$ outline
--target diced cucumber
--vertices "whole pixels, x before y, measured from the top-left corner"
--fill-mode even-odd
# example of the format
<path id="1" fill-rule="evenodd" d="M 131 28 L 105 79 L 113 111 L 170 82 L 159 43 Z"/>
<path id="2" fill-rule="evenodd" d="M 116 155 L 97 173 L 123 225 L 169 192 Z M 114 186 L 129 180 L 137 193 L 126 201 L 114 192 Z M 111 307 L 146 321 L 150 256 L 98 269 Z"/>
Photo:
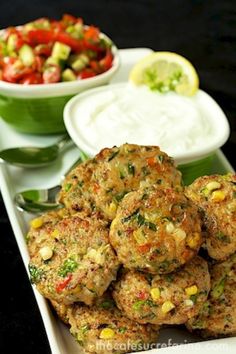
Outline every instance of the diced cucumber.
<path id="1" fill-rule="evenodd" d="M 44 68 L 46 68 L 50 66 L 55 66 L 55 65 L 60 67 L 63 70 L 65 66 L 65 61 L 60 59 L 54 58 L 51 56 L 49 57 L 48 57 L 44 64 Z"/>
<path id="2" fill-rule="evenodd" d="M 71 49 L 68 45 L 59 42 L 55 42 L 55 43 L 52 50 L 52 57 L 57 59 L 66 60 L 68 59 Z"/>
<path id="3" fill-rule="evenodd" d="M 83 37 L 83 27 L 82 23 L 76 23 L 75 25 L 71 25 L 67 27 L 66 32 L 70 34 L 73 38 L 79 39 Z"/>
<path id="4" fill-rule="evenodd" d="M 74 71 L 79 71 L 85 68 L 89 62 L 89 60 L 88 56 L 84 54 L 81 54 L 76 56 L 70 61 L 70 65 Z"/>
<path id="5" fill-rule="evenodd" d="M 24 30 L 28 31 L 36 29 L 50 29 L 50 24 L 49 20 L 45 18 L 46 19 L 35 20 L 37 21 L 30 22 L 24 25 Z"/>
<path id="6" fill-rule="evenodd" d="M 44 64 L 44 66 L 56 65 L 60 65 L 60 61 L 61 62 L 58 58 L 55 58 L 51 56 L 49 56 L 46 60 Z"/>
<path id="7" fill-rule="evenodd" d="M 13 34 L 10 34 L 9 38 L 8 36 L 7 44 L 7 48 L 6 48 L 8 53 L 10 53 L 14 51 L 16 47 L 17 36 L 14 32 Z"/>
<path id="8" fill-rule="evenodd" d="M 0 46 L 1 54 L 2 56 L 6 56 L 8 53 L 7 48 L 7 44 L 3 41 L 0 39 Z"/>
<path id="9" fill-rule="evenodd" d="M 62 73 L 62 81 L 73 81 L 77 80 L 77 78 L 73 71 L 70 69 L 69 68 L 65 69 Z"/>
<path id="10" fill-rule="evenodd" d="M 25 66 L 31 66 L 33 64 L 35 57 L 33 50 L 29 45 L 25 44 L 20 48 L 19 53 L 19 57 Z"/>

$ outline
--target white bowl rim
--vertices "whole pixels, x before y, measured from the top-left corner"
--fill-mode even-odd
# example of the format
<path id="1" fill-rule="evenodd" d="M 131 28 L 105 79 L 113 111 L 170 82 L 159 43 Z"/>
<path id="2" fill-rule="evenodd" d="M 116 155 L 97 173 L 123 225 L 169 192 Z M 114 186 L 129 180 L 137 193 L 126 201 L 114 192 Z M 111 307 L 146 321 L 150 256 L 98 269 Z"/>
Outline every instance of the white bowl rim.
<path id="1" fill-rule="evenodd" d="M 221 108 L 215 100 L 207 93 L 203 90 L 199 89 L 196 95 L 198 95 L 208 102 L 213 108 L 217 110 L 220 118 L 222 127 L 221 134 L 218 140 L 213 141 L 206 146 L 208 147 L 200 147 L 197 151 L 180 153 L 173 157 L 178 164 L 186 164 L 206 157 L 212 154 L 223 145 L 228 140 L 230 133 L 230 128 L 228 120 L 225 114 Z M 102 86 L 87 90 L 87 91 L 79 94 L 70 99 L 65 106 L 63 114 L 64 118 L 64 122 L 69 135 L 77 146 L 90 156 L 94 156 L 98 151 L 89 147 L 78 135 L 74 129 L 72 119 L 71 111 L 78 101 L 82 100 L 90 95 L 107 89 L 109 90 L 116 87 L 124 87 L 131 84 L 127 82 L 125 83 L 117 83 L 111 84 L 107 86 Z"/>
<path id="2" fill-rule="evenodd" d="M 0 93 L 2 96 L 6 96 L 18 98 L 43 98 L 61 96 L 67 96 L 74 95 L 88 88 L 91 88 L 98 85 L 102 85 L 108 82 L 110 79 L 116 72 L 120 66 L 120 58 L 119 51 L 116 45 L 112 42 L 111 50 L 114 56 L 113 63 L 112 67 L 108 70 L 103 73 L 90 78 L 74 81 L 53 83 L 49 84 L 38 84 L 26 85 L 11 83 L 4 81 L 0 80 Z M 101 32 L 101 36 L 106 39 L 111 41 L 111 39 L 105 34 Z"/>

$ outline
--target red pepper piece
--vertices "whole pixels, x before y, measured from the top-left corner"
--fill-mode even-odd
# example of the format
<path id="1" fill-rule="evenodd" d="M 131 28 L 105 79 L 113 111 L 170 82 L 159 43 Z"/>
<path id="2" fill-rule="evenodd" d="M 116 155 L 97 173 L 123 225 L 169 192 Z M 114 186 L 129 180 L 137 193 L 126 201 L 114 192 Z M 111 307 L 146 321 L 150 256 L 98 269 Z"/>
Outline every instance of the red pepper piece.
<path id="1" fill-rule="evenodd" d="M 58 293 L 62 292 L 69 283 L 70 282 L 72 278 L 72 274 L 69 274 L 63 281 L 57 284 L 56 288 L 56 292 Z"/>
<path id="2" fill-rule="evenodd" d="M 137 298 L 141 300 L 146 300 L 149 296 L 149 294 L 148 294 L 144 291 L 139 291 L 137 295 Z"/>
<path id="3" fill-rule="evenodd" d="M 138 246 L 138 251 L 141 253 L 145 253 L 149 251 L 151 247 L 151 245 L 149 244 L 146 244 Z"/>

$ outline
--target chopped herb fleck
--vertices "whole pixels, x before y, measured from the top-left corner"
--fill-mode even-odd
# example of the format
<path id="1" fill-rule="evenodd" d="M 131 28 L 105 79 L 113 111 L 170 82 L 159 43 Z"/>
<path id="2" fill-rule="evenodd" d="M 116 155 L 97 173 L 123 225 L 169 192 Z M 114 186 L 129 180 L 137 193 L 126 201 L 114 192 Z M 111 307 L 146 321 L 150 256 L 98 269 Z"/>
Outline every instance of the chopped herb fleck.
<path id="1" fill-rule="evenodd" d="M 78 266 L 78 263 L 72 258 L 68 258 L 70 259 L 65 260 L 63 264 L 60 268 L 58 272 L 58 275 L 62 277 L 66 277 L 68 273 L 72 273 Z"/>
<path id="2" fill-rule="evenodd" d="M 141 308 L 141 307 L 146 305 L 152 307 L 156 306 L 156 305 L 153 301 L 149 300 L 139 300 L 135 302 L 132 306 L 132 307 L 135 311 L 139 311 Z"/>
<path id="3" fill-rule="evenodd" d="M 165 276 L 165 280 L 171 283 L 171 281 L 172 283 L 174 279 L 174 275 L 172 274 L 166 274 Z"/>
<path id="4" fill-rule="evenodd" d="M 230 239 L 229 236 L 228 236 L 221 232 L 219 232 L 216 234 L 216 238 L 224 243 L 230 243 Z"/>
<path id="5" fill-rule="evenodd" d="M 118 330 L 119 333 L 124 334 L 127 330 L 127 328 L 125 327 L 119 327 Z"/>
<path id="6" fill-rule="evenodd" d="M 100 305 L 100 307 L 104 309 L 109 309 L 114 307 L 114 302 L 115 301 L 111 300 L 107 299 L 109 300 L 103 301 Z"/>
<path id="7" fill-rule="evenodd" d="M 84 181 L 82 180 L 80 181 L 77 182 L 77 183 L 79 187 L 82 187 L 84 185 Z"/>
<path id="8" fill-rule="evenodd" d="M 198 296 L 198 294 L 192 294 L 194 295 L 190 295 L 190 300 L 195 304 L 197 300 Z"/>
<path id="9" fill-rule="evenodd" d="M 118 155 L 119 151 L 119 150 L 112 152 L 109 158 L 108 157 L 108 162 L 109 162 Z"/>
<path id="10" fill-rule="evenodd" d="M 80 326 L 80 330 L 83 334 L 87 332 L 90 328 L 90 327 L 87 323 L 85 326 L 84 324 L 81 328 Z"/>
<path id="11" fill-rule="evenodd" d="M 125 177 L 125 172 L 122 170 L 120 170 L 119 173 L 120 179 L 124 179 Z"/>
<path id="12" fill-rule="evenodd" d="M 157 231 L 157 228 L 155 224 L 151 222 L 146 221 L 145 224 L 149 229 L 153 231 Z"/>
<path id="13" fill-rule="evenodd" d="M 226 279 L 226 276 L 222 278 L 219 283 L 215 285 L 211 293 L 212 297 L 216 299 L 218 299 L 224 292 L 225 283 Z"/>
<path id="14" fill-rule="evenodd" d="M 125 223 L 131 220 L 131 219 L 136 217 L 139 212 L 139 209 L 136 210 L 131 214 L 126 217 L 122 218 L 121 222 L 124 223 Z"/>
<path id="15" fill-rule="evenodd" d="M 124 191 L 123 192 L 116 194 L 114 197 L 117 202 L 120 202 L 127 193 L 128 192 Z"/>
<path id="16" fill-rule="evenodd" d="M 141 226 L 145 224 L 145 218 L 139 213 L 136 215 L 138 226 Z"/>
<path id="17" fill-rule="evenodd" d="M 135 174 L 135 166 L 131 163 L 129 161 L 128 166 L 128 173 L 134 176 Z"/>
<path id="18" fill-rule="evenodd" d="M 144 193 L 142 196 L 141 200 L 147 200 L 149 196 L 148 195 L 147 193 Z"/>
<path id="19" fill-rule="evenodd" d="M 143 166 L 141 170 L 142 170 L 143 176 L 147 176 L 150 175 L 150 171 L 148 167 L 147 166 Z"/>
<path id="20" fill-rule="evenodd" d="M 67 183 L 64 188 L 65 192 L 67 192 L 71 189 L 72 185 L 71 183 Z"/>
<path id="21" fill-rule="evenodd" d="M 34 284 L 38 283 L 42 278 L 44 274 L 44 271 L 40 268 L 39 268 L 32 264 L 29 264 L 29 265 L 28 269 L 29 267 L 30 279 L 31 283 Z"/>

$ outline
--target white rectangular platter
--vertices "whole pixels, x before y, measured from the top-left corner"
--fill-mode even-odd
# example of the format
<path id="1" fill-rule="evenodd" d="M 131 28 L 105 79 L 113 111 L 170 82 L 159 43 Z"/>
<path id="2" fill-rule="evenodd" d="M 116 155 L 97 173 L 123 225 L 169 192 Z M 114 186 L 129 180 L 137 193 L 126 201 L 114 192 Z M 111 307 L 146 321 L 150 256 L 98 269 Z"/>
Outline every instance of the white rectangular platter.
<path id="1" fill-rule="evenodd" d="M 59 183 L 62 175 L 77 159 L 79 155 L 78 149 L 72 143 L 63 153 L 56 162 L 48 167 L 38 169 L 26 170 L 1 164 L 0 167 L 0 185 L 3 198 L 25 267 L 28 269 L 28 264 L 29 258 L 25 241 L 25 235 L 28 229 L 28 221 L 32 216 L 26 214 L 18 211 L 14 206 L 13 199 L 16 192 L 28 189 L 50 187 Z M 231 338 L 208 341 L 202 341 L 197 337 L 190 335 L 185 329 L 173 329 L 167 328 L 161 331 L 158 347 L 165 353 L 189 353 L 190 349 L 192 354 L 209 353 L 222 354 L 222 351 L 231 354 L 236 353 L 236 338 Z M 78 345 L 70 334 L 68 328 L 63 325 L 52 313 L 46 300 L 33 288 L 49 341 L 52 353 L 55 354 L 78 354 L 80 351 Z M 57 140 L 58 136 L 48 137 L 39 137 L 28 135 L 19 134 L 10 128 L 0 119 L 0 150 L 11 147 L 32 145 L 45 146 L 50 144 Z M 123 82 L 127 81 L 129 72 L 134 63 L 149 53 L 152 50 L 145 48 L 128 49 L 120 50 L 122 65 L 112 82 Z M 219 149 L 215 155 L 212 169 L 212 173 L 225 173 L 234 170 L 220 150 Z M 157 353 L 157 348 L 148 352 Z"/>

